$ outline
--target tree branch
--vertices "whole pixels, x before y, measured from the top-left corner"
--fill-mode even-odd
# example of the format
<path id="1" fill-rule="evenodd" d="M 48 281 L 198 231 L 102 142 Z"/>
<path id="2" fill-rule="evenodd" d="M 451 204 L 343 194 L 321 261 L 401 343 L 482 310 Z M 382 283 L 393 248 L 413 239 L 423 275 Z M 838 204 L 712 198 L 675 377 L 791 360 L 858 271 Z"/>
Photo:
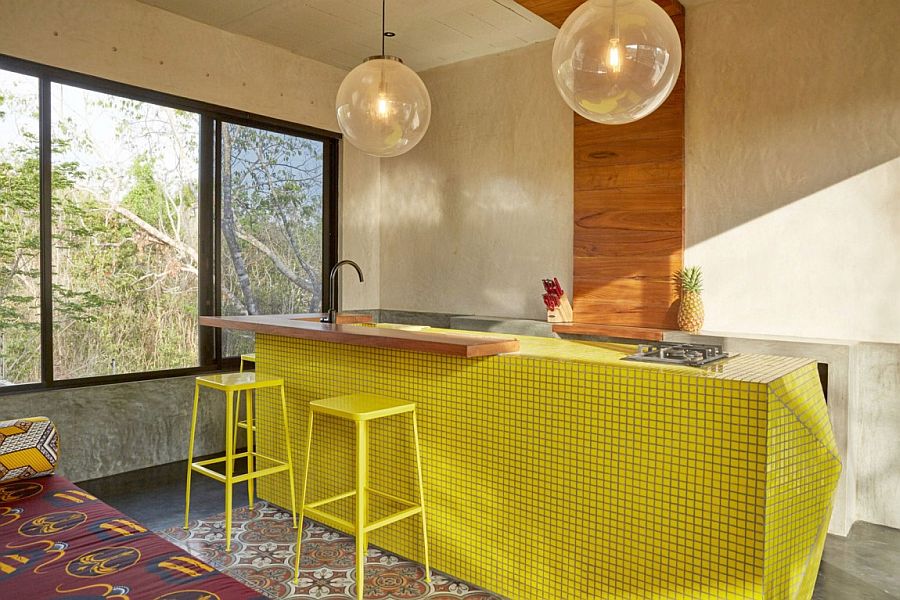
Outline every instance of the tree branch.
<path id="1" fill-rule="evenodd" d="M 237 229 L 235 233 L 238 238 L 247 242 L 266 256 L 281 273 L 295 285 L 304 289 L 315 294 L 314 286 L 309 282 L 301 278 L 272 250 L 262 242 L 253 236 Z"/>
<path id="2" fill-rule="evenodd" d="M 183 255 L 189 257 L 194 264 L 199 264 L 197 251 L 188 245 L 180 241 L 173 238 L 159 229 L 142 219 L 137 215 L 128 209 L 120 205 L 109 206 L 113 211 L 126 218 L 156 240 L 173 248 Z"/>

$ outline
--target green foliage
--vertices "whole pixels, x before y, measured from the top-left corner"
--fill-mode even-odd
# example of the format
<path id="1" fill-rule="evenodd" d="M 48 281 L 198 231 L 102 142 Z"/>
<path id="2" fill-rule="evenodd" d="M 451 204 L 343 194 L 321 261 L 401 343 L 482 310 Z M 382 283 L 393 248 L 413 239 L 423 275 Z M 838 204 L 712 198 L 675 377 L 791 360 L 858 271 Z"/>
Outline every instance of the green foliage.
<path id="1" fill-rule="evenodd" d="M 113 304 L 113 300 L 104 298 L 90 291 L 79 291 L 67 289 L 58 285 L 53 285 L 53 292 L 54 312 L 57 318 L 78 320 L 82 323 L 88 324 L 96 321 L 100 312 L 99 309 L 106 305 Z"/>
<path id="2" fill-rule="evenodd" d="M 5 372 L 0 372 L 0 378 L 35 380 L 39 367 L 39 356 L 32 351 L 40 331 L 38 290 L 39 286 L 39 271 L 40 239 L 37 215 L 39 208 L 39 167 L 37 143 L 31 136 L 23 136 L 22 144 L 4 149 L 7 161 L 0 161 L 0 347 Z M 6 361 L 7 356 L 15 358 Z"/>
<path id="3" fill-rule="evenodd" d="M 133 183 L 129 192 L 125 195 L 122 204 L 135 212 L 139 217 L 152 224 L 156 225 L 159 218 L 164 213 L 166 200 L 164 191 L 155 178 L 154 171 L 154 160 L 145 154 L 135 157 L 130 173 Z"/>
<path id="4" fill-rule="evenodd" d="M 702 271 L 700 266 L 686 267 L 678 272 L 675 276 L 676 283 L 678 284 L 683 292 L 701 293 L 702 289 Z"/>

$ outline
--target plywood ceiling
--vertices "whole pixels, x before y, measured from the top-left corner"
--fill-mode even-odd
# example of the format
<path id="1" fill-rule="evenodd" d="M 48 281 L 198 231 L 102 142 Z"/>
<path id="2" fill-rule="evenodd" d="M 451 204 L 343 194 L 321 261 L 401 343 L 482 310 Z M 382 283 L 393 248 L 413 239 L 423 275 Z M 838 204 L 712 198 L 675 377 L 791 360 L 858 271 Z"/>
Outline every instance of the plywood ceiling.
<path id="1" fill-rule="evenodd" d="M 139 0 L 139 1 L 227 31 L 247 36 L 335 66 L 351 69 L 369 56 L 381 53 L 381 0 Z M 387 30 L 396 32 L 397 36 L 386 40 L 386 53 L 399 56 L 413 69 L 420 70 L 525 46 L 553 38 L 557 29 L 512 0 L 387 0 Z"/>

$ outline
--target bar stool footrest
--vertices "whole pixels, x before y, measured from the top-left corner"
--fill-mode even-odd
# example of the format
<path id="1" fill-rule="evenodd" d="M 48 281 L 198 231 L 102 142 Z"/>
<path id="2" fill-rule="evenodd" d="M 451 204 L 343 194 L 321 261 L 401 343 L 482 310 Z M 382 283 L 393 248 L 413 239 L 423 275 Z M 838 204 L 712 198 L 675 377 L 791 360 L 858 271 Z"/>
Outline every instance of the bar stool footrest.
<path id="1" fill-rule="evenodd" d="M 352 531 L 356 528 L 352 522 L 321 510 L 320 507 L 344 499 L 356 496 L 356 491 L 349 491 L 321 500 L 310 503 L 304 504 L 303 509 L 304 514 L 320 521 L 327 525 Z M 374 494 L 406 506 L 407 507 L 364 526 L 363 530 L 367 533 L 398 521 L 421 513 L 424 509 L 421 505 L 378 490 L 367 488 L 367 493 Z"/>
<path id="2" fill-rule="evenodd" d="M 287 462 L 269 457 L 265 455 L 255 452 L 245 452 L 232 455 L 232 459 L 244 458 L 251 455 L 256 459 L 260 458 L 275 463 L 275 466 L 255 470 L 249 473 L 233 476 L 232 483 L 240 483 L 249 480 L 288 470 L 290 466 Z M 219 458 L 208 459 L 200 461 L 191 462 L 190 467 L 193 471 L 211 478 L 222 483 L 226 483 L 226 479 L 224 475 L 206 467 L 206 465 L 224 463 L 228 457 L 217 457 Z"/>
<path id="3" fill-rule="evenodd" d="M 304 510 L 304 516 L 309 517 L 329 526 L 348 532 L 353 532 L 355 528 L 353 523 L 347 520 L 321 510 L 314 508 Z"/>

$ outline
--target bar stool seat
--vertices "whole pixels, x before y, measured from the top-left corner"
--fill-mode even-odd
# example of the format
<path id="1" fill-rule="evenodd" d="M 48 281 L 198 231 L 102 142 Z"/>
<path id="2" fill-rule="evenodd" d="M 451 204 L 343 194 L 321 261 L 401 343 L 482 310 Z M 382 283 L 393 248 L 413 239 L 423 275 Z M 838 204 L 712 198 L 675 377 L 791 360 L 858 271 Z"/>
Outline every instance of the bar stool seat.
<path id="1" fill-rule="evenodd" d="M 216 374 L 201 376 L 196 378 L 198 384 L 205 387 L 227 392 L 229 388 L 233 391 L 241 391 L 266 388 L 267 387 L 279 387 L 283 385 L 283 379 L 253 372 L 240 372 L 238 373 L 232 373 Z"/>
<path id="2" fill-rule="evenodd" d="M 295 496 L 292 456 L 283 378 L 252 372 L 214 374 L 196 377 L 189 444 L 184 528 L 188 529 L 192 472 L 196 472 L 225 484 L 226 524 L 225 538 L 226 551 L 230 551 L 232 515 L 233 484 L 247 482 L 249 503 L 253 505 L 253 481 L 258 478 L 287 471 L 291 490 L 291 505 L 294 527 L 298 524 Z M 193 461 L 200 391 L 201 387 L 224 392 L 226 401 L 225 457 Z M 255 447 L 254 403 L 257 390 L 277 388 L 280 392 L 283 441 L 285 452 L 285 459 L 279 459 L 259 453 Z M 245 394 L 247 422 L 247 451 L 235 453 L 235 420 L 237 412 L 235 396 L 239 397 L 241 391 Z M 240 458 L 247 458 L 247 473 L 234 476 L 234 462 Z M 262 459 L 273 465 L 262 469 L 256 469 L 257 459 Z M 220 473 L 208 467 L 224 462 L 225 474 Z"/>
<path id="3" fill-rule="evenodd" d="M 421 515 L 426 581 L 431 581 L 429 559 L 420 447 L 415 403 L 372 394 L 360 393 L 313 401 L 309 403 L 310 412 L 309 416 L 300 515 L 300 525 L 297 536 L 297 552 L 295 558 L 295 584 L 299 579 L 299 568 L 302 549 L 301 544 L 303 515 L 309 515 L 326 524 L 354 531 L 356 539 L 356 556 L 357 598 L 363 600 L 365 580 L 364 567 L 367 550 L 367 536 L 369 532 L 415 515 Z M 393 494 L 371 488 L 368 484 L 368 423 L 373 420 L 405 414 L 411 413 L 419 494 L 418 502 L 400 498 Z M 356 430 L 356 489 L 314 502 L 306 503 L 309 467 L 315 415 L 326 415 L 354 422 Z M 376 495 L 390 500 L 400 505 L 402 509 L 372 522 L 368 520 L 368 494 Z M 355 523 L 322 510 L 325 505 L 350 497 L 356 498 Z"/>
<path id="4" fill-rule="evenodd" d="M 353 421 L 365 421 L 413 411 L 415 410 L 415 404 L 391 398 L 370 394 L 361 393 L 314 401 L 310 402 L 310 407 L 317 413 L 326 414 Z"/>

